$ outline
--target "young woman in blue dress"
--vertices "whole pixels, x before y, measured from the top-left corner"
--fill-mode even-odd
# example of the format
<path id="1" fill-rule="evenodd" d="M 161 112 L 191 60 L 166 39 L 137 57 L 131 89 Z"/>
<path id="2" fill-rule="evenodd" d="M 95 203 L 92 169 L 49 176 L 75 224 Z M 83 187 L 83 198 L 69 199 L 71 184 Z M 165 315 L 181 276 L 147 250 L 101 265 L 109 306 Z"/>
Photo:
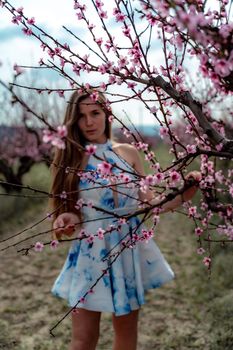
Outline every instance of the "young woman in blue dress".
<path id="1" fill-rule="evenodd" d="M 52 185 L 52 193 L 62 193 L 64 190 L 69 196 L 69 201 L 63 206 L 64 199 L 57 196 L 53 198 L 53 208 L 60 208 L 55 215 L 53 223 L 54 232 L 58 240 L 64 235 L 70 236 L 74 234 L 74 226 L 84 218 L 81 215 L 81 210 L 75 209 L 74 204 L 77 200 L 77 173 L 67 171 L 68 168 L 85 169 L 88 162 L 88 158 L 80 149 L 80 145 L 84 147 L 87 143 L 101 146 L 107 144 L 111 138 L 111 123 L 109 119 L 110 115 L 109 109 L 105 105 L 106 100 L 103 94 L 99 92 L 94 92 L 95 99 L 93 97 L 93 91 L 81 92 L 75 91 L 72 95 L 67 108 L 64 123 L 67 127 L 69 143 L 68 141 L 64 150 L 57 150 L 55 156 L 53 164 L 57 164 L 52 169 L 53 180 Z M 77 306 L 76 312 L 72 312 L 72 337 L 69 350 L 92 350 L 96 349 L 99 335 L 99 327 L 101 315 L 101 305 L 92 307 L 81 303 L 82 304 Z M 113 350 L 135 350 L 137 346 L 137 331 L 138 317 L 140 304 L 121 314 L 112 313 L 112 318 L 114 333 Z M 130 144 L 122 144 L 111 140 L 111 145 L 113 153 L 123 159 L 138 175 L 145 176 L 144 170 L 139 153 L 135 147 Z M 192 186 L 181 195 L 177 195 L 174 199 L 162 205 L 162 212 L 170 211 L 180 206 L 183 202 L 191 199 L 197 191 L 198 186 Z M 61 290 L 68 287 L 69 280 L 66 275 L 67 267 L 59 277 L 53 291 L 57 296 L 62 296 Z M 149 190 L 142 192 L 138 190 L 138 201 L 147 201 L 151 204 L 156 203 L 153 192 Z M 173 279 L 173 273 L 166 261 L 161 258 L 161 263 L 169 274 L 168 280 Z M 196 171 L 192 171 L 185 178 L 191 178 L 200 181 L 200 173 Z M 75 264 L 77 269 L 79 257 L 77 253 Z"/>

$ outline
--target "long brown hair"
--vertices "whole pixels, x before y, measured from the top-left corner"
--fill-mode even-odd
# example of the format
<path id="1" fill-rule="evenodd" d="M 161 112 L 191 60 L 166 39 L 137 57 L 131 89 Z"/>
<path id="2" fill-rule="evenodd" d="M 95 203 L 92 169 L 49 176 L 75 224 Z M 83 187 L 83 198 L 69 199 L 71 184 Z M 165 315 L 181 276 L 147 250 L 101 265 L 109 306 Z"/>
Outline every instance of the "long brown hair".
<path id="1" fill-rule="evenodd" d="M 76 210 L 74 206 L 78 198 L 78 188 L 79 178 L 77 175 L 77 170 L 85 168 L 85 154 L 82 148 L 85 144 L 85 140 L 79 129 L 77 122 L 80 114 L 80 102 L 91 96 L 94 91 L 92 88 L 83 92 L 75 91 L 71 96 L 66 110 L 63 124 L 67 126 L 67 136 L 65 149 L 60 149 L 56 148 L 52 165 L 51 166 L 52 183 L 50 192 L 52 196 L 49 203 L 52 208 L 52 211 L 55 211 L 53 215 L 53 222 L 58 215 L 64 212 L 75 212 L 79 217 L 81 216 L 80 211 Z M 109 121 L 110 111 L 106 105 L 106 97 L 100 92 L 98 92 L 98 97 L 97 101 L 92 103 L 99 103 L 105 113 L 106 117 L 105 135 L 109 140 L 111 137 L 111 124 Z M 60 197 L 60 195 L 64 190 L 68 198 L 65 199 Z M 68 171 L 70 167 L 73 171 Z"/>

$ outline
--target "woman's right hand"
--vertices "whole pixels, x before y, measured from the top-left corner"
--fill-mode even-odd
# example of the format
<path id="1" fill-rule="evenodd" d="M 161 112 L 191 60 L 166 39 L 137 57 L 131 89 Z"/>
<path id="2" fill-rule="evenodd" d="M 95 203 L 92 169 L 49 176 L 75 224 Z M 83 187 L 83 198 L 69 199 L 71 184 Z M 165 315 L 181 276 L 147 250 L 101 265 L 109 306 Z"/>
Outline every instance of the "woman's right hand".
<path id="1" fill-rule="evenodd" d="M 53 230 L 54 228 L 53 235 L 59 240 L 63 234 L 70 237 L 75 231 L 75 227 L 79 222 L 79 217 L 74 213 L 70 212 L 67 212 L 60 214 L 55 220 L 53 224 Z"/>

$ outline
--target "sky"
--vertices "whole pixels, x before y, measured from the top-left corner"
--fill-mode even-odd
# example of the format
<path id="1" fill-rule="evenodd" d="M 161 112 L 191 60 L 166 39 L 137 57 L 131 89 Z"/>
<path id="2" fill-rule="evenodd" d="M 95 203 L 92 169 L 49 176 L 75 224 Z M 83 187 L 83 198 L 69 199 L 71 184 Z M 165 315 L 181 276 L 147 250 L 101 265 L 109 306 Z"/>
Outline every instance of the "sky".
<path id="1" fill-rule="evenodd" d="M 28 18 L 35 17 L 36 24 L 57 39 L 61 43 L 67 42 L 74 52 L 83 53 L 83 55 L 87 52 L 81 44 L 64 30 L 63 25 L 71 29 L 73 33 L 89 44 L 92 42 L 90 35 L 82 21 L 78 21 L 73 6 L 73 0 L 42 0 L 38 1 L 26 0 L 11 0 L 10 3 L 16 8 L 23 6 L 24 13 Z M 22 32 L 21 27 L 12 23 L 12 14 L 5 9 L 0 9 L 0 61 L 2 64 L 0 67 L 0 78 L 6 82 L 12 82 L 12 68 L 15 63 L 22 65 L 37 66 L 41 57 L 45 57 L 39 43 L 35 38 L 26 36 Z M 129 116 L 133 123 L 137 124 L 154 125 L 156 120 L 153 115 L 148 112 L 144 106 L 136 101 L 131 102 L 114 104 L 113 110 L 119 117 L 124 119 L 125 112 Z M 28 82 L 33 81 L 33 85 L 39 87 L 51 87 L 62 88 L 69 87 L 59 75 L 52 70 L 26 70 L 27 73 L 19 77 L 18 82 L 25 85 L 25 81 Z M 110 0 L 103 0 L 104 4 L 104 8 L 108 11 L 109 17 L 106 23 L 111 29 L 111 31 L 121 45 L 124 45 L 126 40 L 119 27 L 113 19 L 112 10 L 116 1 Z M 159 41 L 152 40 L 151 56 L 153 64 L 158 67 L 163 63 L 163 52 Z M 98 27 L 98 19 L 95 12 L 90 5 L 90 0 L 80 1 L 86 4 L 89 10 L 88 12 L 91 19 Z M 83 82 L 87 82 L 91 84 L 98 82 L 94 73 L 82 76 Z M 196 67 L 197 63 L 188 61 L 189 67 Z M 143 29 L 143 25 L 142 21 L 137 21 L 138 28 Z M 126 88 L 121 86 L 122 91 L 126 92 Z M 195 69 L 191 70 L 195 77 Z M 98 35 L 101 37 L 101 30 Z"/>
<path id="2" fill-rule="evenodd" d="M 71 48 L 80 52 L 80 44 L 65 31 L 62 27 L 64 25 L 71 29 L 78 36 L 88 43 L 91 42 L 89 34 L 81 21 L 78 21 L 73 8 L 73 0 L 60 1 L 54 0 L 42 0 L 38 1 L 24 0 L 13 0 L 9 2 L 16 8 L 23 6 L 26 17 L 35 17 L 36 24 L 61 42 L 68 42 Z M 5 9 L 0 9 L 0 60 L 2 64 L 0 68 L 0 78 L 6 82 L 12 81 L 12 68 L 15 63 L 22 65 L 37 66 L 40 58 L 44 56 L 39 44 L 34 38 L 25 36 L 22 32 L 21 27 L 11 23 L 12 14 Z M 119 116 L 124 118 L 125 111 L 135 124 L 154 124 L 154 117 L 143 108 L 140 104 L 135 102 L 129 103 L 114 104 L 114 111 Z M 45 71 L 27 70 L 26 76 L 30 76 L 26 80 L 32 77 L 36 82 L 36 86 L 41 87 L 54 85 L 57 87 L 64 88 L 64 81 L 56 73 Z M 110 25 L 111 29 L 116 37 L 121 36 L 122 45 L 125 39 L 111 16 L 113 7 L 115 2 L 112 0 L 104 1 L 104 6 L 110 15 L 107 23 Z M 161 60 L 161 49 L 155 45 L 153 49 L 155 54 L 155 64 Z M 82 77 L 92 84 L 94 76 L 90 74 L 91 75 Z M 90 10 L 91 17 L 94 22 L 98 21 L 95 12 Z M 22 75 L 18 81 L 24 83 L 25 79 Z M 89 7 L 90 0 L 84 1 Z"/>

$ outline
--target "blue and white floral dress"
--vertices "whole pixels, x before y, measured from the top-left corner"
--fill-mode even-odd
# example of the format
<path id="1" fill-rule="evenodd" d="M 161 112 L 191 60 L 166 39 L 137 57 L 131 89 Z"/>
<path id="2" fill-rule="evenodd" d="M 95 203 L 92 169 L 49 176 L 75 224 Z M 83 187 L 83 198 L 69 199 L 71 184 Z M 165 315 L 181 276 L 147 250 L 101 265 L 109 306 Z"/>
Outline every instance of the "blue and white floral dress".
<path id="1" fill-rule="evenodd" d="M 174 278 L 174 274 L 153 239 L 147 241 L 138 239 L 137 244 L 133 244 L 135 237 L 140 237 L 142 230 L 145 226 L 140 223 L 140 219 L 136 216 L 131 217 L 127 222 L 117 227 L 120 220 L 112 215 L 114 213 L 120 216 L 132 213 L 138 209 L 138 186 L 133 187 L 120 184 L 118 180 L 117 191 L 118 208 L 116 207 L 112 188 L 109 186 L 109 181 L 96 173 L 97 165 L 102 162 L 94 156 L 90 155 L 85 171 L 95 173 L 95 184 L 86 178 L 79 182 L 80 196 L 86 204 L 92 201 L 93 206 L 83 206 L 82 211 L 84 224 L 82 226 L 88 236 L 92 237 L 92 241 L 88 238 L 73 241 L 63 267 L 52 288 L 52 293 L 57 296 L 66 299 L 71 307 L 75 307 L 102 312 L 111 312 L 118 316 L 126 314 L 140 307 L 144 302 L 144 295 L 146 290 L 158 287 Z M 117 174 L 122 173 L 129 174 L 132 180 L 137 178 L 135 171 L 128 163 L 113 151 L 111 139 L 103 144 L 96 144 L 97 149 L 95 154 L 112 165 L 112 171 Z M 98 237 L 97 232 L 100 227 L 105 231 L 103 237 Z M 115 163 L 120 168 L 114 167 Z M 98 183 L 106 186 L 98 186 Z"/>

